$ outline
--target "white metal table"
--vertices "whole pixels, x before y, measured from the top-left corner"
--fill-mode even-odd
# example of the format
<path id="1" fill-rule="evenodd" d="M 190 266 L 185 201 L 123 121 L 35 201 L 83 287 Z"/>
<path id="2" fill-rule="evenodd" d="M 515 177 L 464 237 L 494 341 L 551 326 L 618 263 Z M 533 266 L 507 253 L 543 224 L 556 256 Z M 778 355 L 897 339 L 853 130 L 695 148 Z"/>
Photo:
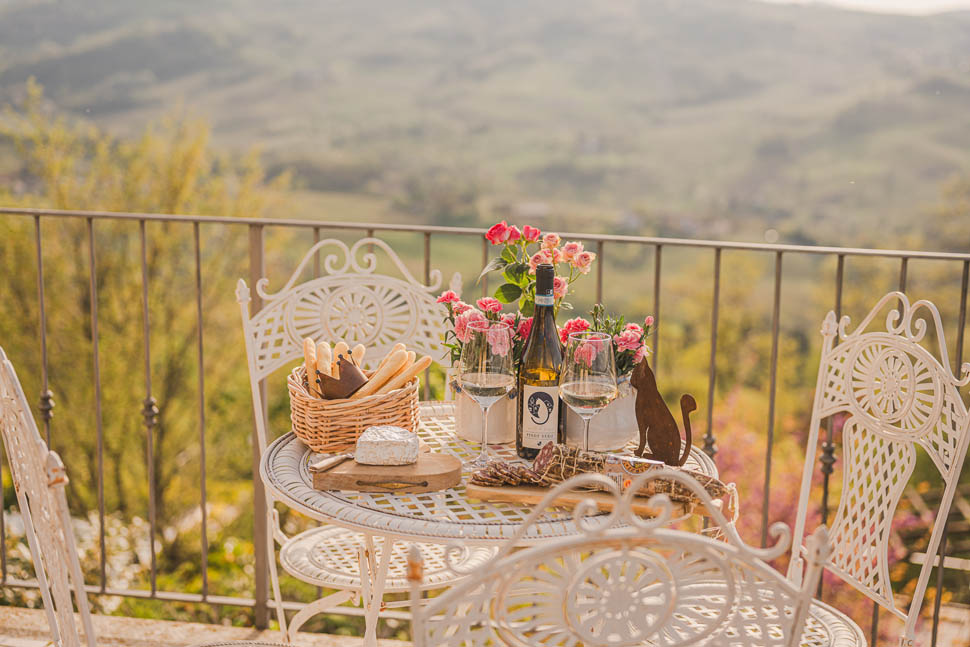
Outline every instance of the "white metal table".
<path id="1" fill-rule="evenodd" d="M 366 586 L 363 595 L 366 627 L 365 638 L 368 644 L 376 644 L 376 629 L 381 603 L 394 554 L 401 556 L 401 550 L 395 548 L 395 542 L 459 543 L 468 546 L 497 547 L 514 536 L 534 508 L 528 505 L 481 501 L 466 497 L 464 483 L 443 491 L 418 494 L 393 494 L 314 490 L 308 465 L 315 455 L 291 432 L 275 440 L 263 454 L 260 470 L 263 481 L 285 505 L 311 518 L 363 533 L 365 544 L 359 571 Z M 421 406 L 418 434 L 434 451 L 453 455 L 464 461 L 477 456 L 479 445 L 461 439 L 455 432 L 455 410 L 453 402 L 425 402 Z M 546 511 L 520 540 L 524 544 L 575 534 L 577 530 L 568 510 Z M 685 468 L 716 478 L 718 473 L 712 460 L 693 446 Z M 493 456 L 512 460 L 517 459 L 513 446 L 492 446 Z M 376 551 L 375 538 L 383 538 L 382 550 Z"/>

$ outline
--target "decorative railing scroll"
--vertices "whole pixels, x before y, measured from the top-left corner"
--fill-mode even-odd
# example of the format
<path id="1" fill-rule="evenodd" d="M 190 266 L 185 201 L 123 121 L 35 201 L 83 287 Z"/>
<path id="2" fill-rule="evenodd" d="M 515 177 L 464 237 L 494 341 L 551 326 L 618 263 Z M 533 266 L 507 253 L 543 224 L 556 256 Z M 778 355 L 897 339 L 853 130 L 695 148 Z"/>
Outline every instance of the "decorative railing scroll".
<path id="1" fill-rule="evenodd" d="M 413 276 L 390 246 L 378 238 L 363 238 L 349 246 L 336 239 L 322 240 L 311 247 L 287 282 L 276 292 L 268 292 L 269 279 L 261 278 L 254 288 L 264 303 L 260 311 L 249 315 L 250 289 L 241 278 L 235 292 L 242 309 L 250 357 L 256 380 L 261 379 L 300 355 L 304 336 L 332 342 L 343 340 L 351 346 L 362 342 L 367 348 L 364 365 L 374 365 L 397 343 L 402 342 L 416 352 L 429 354 L 438 362 L 444 358 L 447 350 L 442 346 L 445 312 L 434 296 L 443 281 L 439 270 L 430 271 L 430 285 L 423 285 Z M 321 265 L 322 276 L 301 283 L 297 282 L 312 259 L 320 253 L 325 253 Z M 380 250 L 389 260 L 397 275 L 377 274 L 378 254 L 368 249 Z"/>
<path id="2" fill-rule="evenodd" d="M 925 564 L 908 614 L 895 606 L 889 575 L 888 544 L 893 517 L 916 462 L 916 448 L 922 446 L 938 470 L 948 492 L 935 521 L 928 554 L 935 554 L 954 488 L 967 451 L 970 416 L 958 389 L 970 383 L 970 363 L 963 363 L 958 377 L 951 368 L 940 315 L 933 303 L 923 300 L 911 303 L 902 292 L 892 292 L 884 296 L 851 333 L 847 316 L 836 322 L 835 313 L 829 312 L 822 325 L 823 344 L 795 535 L 796 546 L 804 529 L 815 449 L 822 420 L 837 413 L 846 415 L 841 433 L 845 459 L 842 491 L 838 509 L 829 527 L 834 547 L 828 568 L 907 622 L 906 634 L 911 635 L 933 560 Z M 888 305 L 896 306 L 887 314 L 883 331 L 873 324 Z M 790 575 L 797 580 L 798 560 L 793 560 Z M 925 334 L 932 328 L 936 342 L 929 345 Z"/>
<path id="3" fill-rule="evenodd" d="M 675 646 L 699 644 L 764 645 L 797 645 L 828 549 L 825 528 L 812 538 L 811 563 L 805 586 L 800 589 L 764 563 L 786 552 L 790 544 L 790 532 L 783 523 L 772 526 L 773 545 L 763 549 L 747 547 L 700 484 L 678 470 L 661 469 L 640 476 L 623 492 L 603 475 L 583 474 L 556 486 L 536 508 L 517 536 L 508 541 L 488 567 L 471 572 L 459 585 L 422 605 L 418 604 L 422 557 L 416 548 L 411 552 L 412 606 L 415 616 L 413 636 L 416 646 L 552 645 L 626 645 L 659 644 Z M 694 491 L 714 523 L 724 527 L 724 542 L 667 527 L 674 507 L 667 495 L 652 496 L 649 503 L 660 514 L 646 519 L 633 512 L 632 493 L 654 479 L 675 479 Z M 580 534 L 515 551 L 519 540 L 535 520 L 565 492 L 592 485 L 605 490 L 614 498 L 610 514 L 592 516 L 597 504 L 592 500 L 581 501 L 573 513 Z"/>

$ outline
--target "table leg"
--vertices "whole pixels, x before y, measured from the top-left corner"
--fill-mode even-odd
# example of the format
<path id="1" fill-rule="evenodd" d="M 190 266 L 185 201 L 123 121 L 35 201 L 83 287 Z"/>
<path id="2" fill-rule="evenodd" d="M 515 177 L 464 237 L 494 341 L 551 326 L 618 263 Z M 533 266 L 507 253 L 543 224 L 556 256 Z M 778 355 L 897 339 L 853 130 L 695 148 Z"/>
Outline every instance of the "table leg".
<path id="1" fill-rule="evenodd" d="M 377 647 L 377 627 L 379 619 L 379 614 L 383 605 L 383 597 L 387 574 L 394 545 L 394 540 L 385 537 L 382 543 L 382 549 L 379 561 L 376 554 L 374 538 L 372 534 L 364 534 L 365 544 L 365 550 L 361 552 L 360 567 L 364 597 L 365 619 L 365 626 L 364 643 L 365 647 Z"/>
<path id="2" fill-rule="evenodd" d="M 353 600 L 356 594 L 354 591 L 339 591 L 312 602 L 299 611 L 290 621 L 288 629 L 285 634 L 287 643 L 292 642 L 302 625 L 313 616 L 324 612 L 337 610 L 337 607 L 345 602 Z"/>

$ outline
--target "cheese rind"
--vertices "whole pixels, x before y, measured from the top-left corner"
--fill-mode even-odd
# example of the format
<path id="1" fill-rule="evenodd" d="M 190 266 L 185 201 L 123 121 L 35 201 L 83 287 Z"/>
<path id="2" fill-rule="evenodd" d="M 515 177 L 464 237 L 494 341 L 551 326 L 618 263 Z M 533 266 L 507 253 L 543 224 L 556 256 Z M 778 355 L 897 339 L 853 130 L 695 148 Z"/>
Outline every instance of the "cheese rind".
<path id="1" fill-rule="evenodd" d="M 368 465 L 406 465 L 415 463 L 418 457 L 419 449 L 419 440 L 417 435 L 402 428 L 390 425 L 369 426 L 360 436 L 357 441 L 354 457 L 357 463 Z"/>

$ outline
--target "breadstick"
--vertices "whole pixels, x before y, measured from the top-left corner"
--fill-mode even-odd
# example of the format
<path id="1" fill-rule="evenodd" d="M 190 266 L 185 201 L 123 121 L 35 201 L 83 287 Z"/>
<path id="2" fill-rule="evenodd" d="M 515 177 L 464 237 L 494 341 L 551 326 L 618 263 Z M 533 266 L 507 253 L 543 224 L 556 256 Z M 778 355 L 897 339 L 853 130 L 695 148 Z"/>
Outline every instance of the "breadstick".
<path id="1" fill-rule="evenodd" d="M 432 358 L 426 355 L 412 365 L 405 371 L 397 375 L 377 390 L 378 394 L 390 392 L 395 389 L 400 388 L 407 384 L 410 380 L 429 367 L 432 362 Z"/>
<path id="2" fill-rule="evenodd" d="M 337 361 L 341 355 L 347 356 L 349 348 L 348 344 L 343 341 L 338 341 L 335 345 L 332 352 L 332 359 L 333 365 L 331 374 L 335 379 L 339 379 L 339 368 Z"/>
<path id="3" fill-rule="evenodd" d="M 332 357 L 331 348 L 328 342 L 320 342 L 316 347 L 316 370 L 325 375 L 330 376 L 331 374 Z"/>
<path id="4" fill-rule="evenodd" d="M 416 358 L 416 353 L 413 351 L 407 351 L 407 358 L 405 362 L 401 367 L 390 379 L 392 380 L 405 371 L 409 369 L 414 362 Z"/>
<path id="5" fill-rule="evenodd" d="M 384 366 L 374 373 L 367 382 L 357 391 L 352 395 L 350 399 L 357 399 L 374 393 L 389 380 L 393 377 L 407 359 L 407 353 L 402 350 L 394 353 L 390 356 Z"/>
<path id="6" fill-rule="evenodd" d="M 307 380 L 310 394 L 319 396 L 319 392 L 317 389 L 315 380 L 316 362 L 316 345 L 312 338 L 305 338 L 303 341 L 303 348 Z"/>
<path id="7" fill-rule="evenodd" d="M 362 344 L 358 344 L 351 350 L 351 356 L 355 364 L 359 367 L 364 357 L 366 350 L 365 346 Z"/>
<path id="8" fill-rule="evenodd" d="M 406 346 L 402 343 L 397 343 L 381 361 L 378 366 L 376 370 L 380 370 L 387 362 L 390 357 L 395 353 L 399 351 L 406 351 Z"/>

